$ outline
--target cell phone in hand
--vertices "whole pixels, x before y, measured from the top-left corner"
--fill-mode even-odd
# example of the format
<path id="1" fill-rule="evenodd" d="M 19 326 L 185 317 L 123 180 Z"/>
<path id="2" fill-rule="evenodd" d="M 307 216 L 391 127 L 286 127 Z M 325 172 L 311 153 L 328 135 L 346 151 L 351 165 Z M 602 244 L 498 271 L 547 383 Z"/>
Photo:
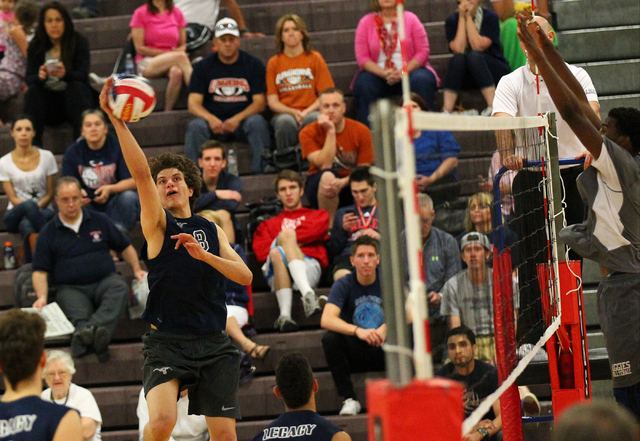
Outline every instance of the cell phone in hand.
<path id="1" fill-rule="evenodd" d="M 48 74 L 50 74 L 55 70 L 58 68 L 59 64 L 60 61 L 57 59 L 50 59 L 45 62 L 45 66 Z"/>

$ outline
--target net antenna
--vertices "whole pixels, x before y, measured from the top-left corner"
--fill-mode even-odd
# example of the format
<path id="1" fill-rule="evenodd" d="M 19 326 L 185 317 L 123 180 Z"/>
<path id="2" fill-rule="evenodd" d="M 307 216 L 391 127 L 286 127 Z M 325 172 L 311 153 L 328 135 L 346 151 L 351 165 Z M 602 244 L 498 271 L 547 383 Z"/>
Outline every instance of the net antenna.
<path id="1" fill-rule="evenodd" d="M 433 366 L 429 341 L 429 332 L 428 309 L 426 298 L 426 287 L 423 268 L 421 231 L 419 218 L 417 198 L 418 191 L 416 179 L 416 165 L 413 141 L 413 125 L 411 108 L 408 103 L 410 99 L 410 89 L 406 43 L 403 0 L 396 0 L 399 39 L 402 57 L 402 79 L 403 107 L 399 112 L 405 116 L 399 118 L 395 127 L 396 153 L 398 160 L 398 184 L 404 207 L 407 251 L 407 260 L 409 271 L 409 300 L 413 310 L 412 322 L 414 341 L 414 363 L 417 379 L 433 378 Z"/>

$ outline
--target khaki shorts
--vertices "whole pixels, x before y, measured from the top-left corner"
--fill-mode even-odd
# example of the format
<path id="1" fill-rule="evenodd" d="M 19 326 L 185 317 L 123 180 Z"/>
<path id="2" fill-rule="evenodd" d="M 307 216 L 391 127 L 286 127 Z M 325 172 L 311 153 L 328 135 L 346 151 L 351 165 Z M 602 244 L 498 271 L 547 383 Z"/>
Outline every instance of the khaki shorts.
<path id="1" fill-rule="evenodd" d="M 495 365 L 496 358 L 495 341 L 493 334 L 489 336 L 476 336 L 476 359 L 488 362 Z"/>

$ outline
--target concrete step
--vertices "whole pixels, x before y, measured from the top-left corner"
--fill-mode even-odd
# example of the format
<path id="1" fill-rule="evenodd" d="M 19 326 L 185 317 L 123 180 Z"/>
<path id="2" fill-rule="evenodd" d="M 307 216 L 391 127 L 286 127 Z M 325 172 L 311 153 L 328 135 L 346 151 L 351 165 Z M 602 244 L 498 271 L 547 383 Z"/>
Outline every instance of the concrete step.
<path id="1" fill-rule="evenodd" d="M 631 93 L 636 93 L 640 91 L 640 59 L 633 59 L 629 60 L 609 61 L 577 64 L 588 72 L 593 81 L 595 88 L 599 95 L 617 95 Z"/>
<path id="2" fill-rule="evenodd" d="M 589 349 L 601 348 L 605 347 L 605 341 L 603 333 L 600 331 L 587 331 L 587 341 Z"/>
<path id="3" fill-rule="evenodd" d="M 137 427 L 138 423 L 136 412 L 139 394 L 142 387 L 141 383 L 137 385 L 89 388 L 97 402 L 101 412 L 105 429 L 111 428 Z M 264 419 L 276 417 L 284 411 L 284 403 L 273 394 L 275 383 L 275 376 L 256 377 L 248 383 L 240 386 L 238 395 L 242 416 L 247 419 L 256 418 Z M 320 389 L 316 396 L 316 406 L 319 413 L 337 414 L 343 404 L 337 393 L 329 372 L 319 372 L 314 375 L 319 384 Z M 383 373 L 352 374 L 355 391 L 363 407 L 363 413 L 366 406 L 365 381 L 382 377 Z"/>
<path id="4" fill-rule="evenodd" d="M 565 31 L 563 30 L 590 28 L 626 25 L 633 25 L 640 22 L 640 6 L 637 0 L 624 0 L 616 1 L 614 8 L 609 0 L 562 0 L 553 2 L 553 9 L 556 14 L 558 30 Z"/>
<path id="5" fill-rule="evenodd" d="M 130 429 L 128 430 L 101 431 L 101 439 L 104 441 L 139 441 L 139 434 L 138 429 Z"/>
<path id="6" fill-rule="evenodd" d="M 595 262 L 589 259 L 583 259 L 582 268 L 582 280 L 584 285 L 594 285 L 599 283 L 602 279 L 602 274 L 599 265 Z M 604 120 L 607 114 L 602 113 L 602 119 Z"/>
<path id="7" fill-rule="evenodd" d="M 640 93 L 631 93 L 633 94 L 617 95 L 601 97 L 600 96 L 599 100 L 601 108 L 600 107 L 600 112 L 603 119 L 607 116 L 609 111 L 613 108 L 620 107 L 625 107 L 640 108 Z"/>
<path id="8" fill-rule="evenodd" d="M 187 110 L 176 110 L 169 112 L 155 112 L 138 122 L 129 124 L 130 129 L 142 147 L 153 146 L 167 146 L 183 144 L 185 131 L 187 123 L 193 118 Z M 66 124 L 55 127 L 46 126 L 43 139 L 43 146 L 55 154 L 63 154 L 67 147 L 74 142 L 71 127 Z M 10 135 L 8 128 L 2 127 L 0 131 L 0 153 L 5 154 L 11 151 L 15 144 Z"/>
<path id="9" fill-rule="evenodd" d="M 140 6 L 140 2 L 129 0 L 97 0 L 101 16 L 116 16 L 125 15 L 130 18 L 136 8 Z M 61 0 L 61 3 L 70 11 L 74 8 L 80 5 L 80 2 L 76 0 Z M 39 5 L 43 5 L 48 2 L 45 0 L 37 0 L 33 2 Z M 74 23 L 92 20 L 88 19 L 86 20 L 74 20 Z"/>
<path id="10" fill-rule="evenodd" d="M 583 288 L 583 296 L 585 315 L 586 326 L 600 326 L 599 318 L 597 312 L 597 303 L 596 288 Z"/>
<path id="11" fill-rule="evenodd" d="M 569 63 L 612 61 L 616 60 L 633 59 L 640 57 L 640 25 L 619 26 L 593 29 L 583 29 L 558 32 L 559 49 L 565 61 Z"/>

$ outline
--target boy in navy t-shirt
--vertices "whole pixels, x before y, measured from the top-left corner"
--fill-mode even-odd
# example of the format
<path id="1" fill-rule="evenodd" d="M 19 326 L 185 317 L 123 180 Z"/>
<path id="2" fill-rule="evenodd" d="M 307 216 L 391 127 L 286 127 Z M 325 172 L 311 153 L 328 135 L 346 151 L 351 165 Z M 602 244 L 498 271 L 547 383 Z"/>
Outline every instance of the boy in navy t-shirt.
<path id="1" fill-rule="evenodd" d="M 351 377 L 352 372 L 382 371 L 385 367 L 382 345 L 386 339 L 387 328 L 382 307 L 381 291 L 377 268 L 380 262 L 380 256 L 378 250 L 378 241 L 367 235 L 363 235 L 354 241 L 351 247 L 351 264 L 356 268 L 353 272 L 337 280 L 332 287 L 321 320 L 321 326 L 329 331 L 324 335 L 322 341 L 326 359 L 339 395 L 345 398 L 339 415 L 355 415 L 361 411 L 361 406 L 357 399 Z"/>

